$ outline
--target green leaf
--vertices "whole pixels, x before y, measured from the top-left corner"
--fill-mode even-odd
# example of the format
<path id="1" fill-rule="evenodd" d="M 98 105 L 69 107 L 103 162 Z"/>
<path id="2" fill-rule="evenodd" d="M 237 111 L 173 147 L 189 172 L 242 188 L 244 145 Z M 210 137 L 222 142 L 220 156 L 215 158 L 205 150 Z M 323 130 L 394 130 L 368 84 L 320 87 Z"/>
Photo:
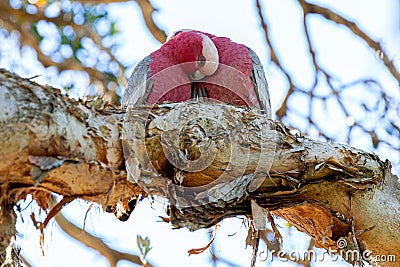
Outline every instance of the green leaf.
<path id="1" fill-rule="evenodd" d="M 39 33 L 37 29 L 37 27 L 36 23 L 31 23 L 31 25 L 30 30 L 32 34 L 37 40 L 42 41 L 43 39 L 43 38 Z"/>
<path id="2" fill-rule="evenodd" d="M 143 238 L 139 235 L 137 235 L 137 245 L 139 249 L 140 253 L 140 257 L 143 265 L 146 265 L 147 262 L 146 257 L 148 253 L 151 249 L 150 245 L 150 241 L 148 237 L 144 238 Z"/>
<path id="3" fill-rule="evenodd" d="M 109 35 L 112 36 L 118 33 L 119 31 L 115 22 L 111 22 L 110 27 Z"/>

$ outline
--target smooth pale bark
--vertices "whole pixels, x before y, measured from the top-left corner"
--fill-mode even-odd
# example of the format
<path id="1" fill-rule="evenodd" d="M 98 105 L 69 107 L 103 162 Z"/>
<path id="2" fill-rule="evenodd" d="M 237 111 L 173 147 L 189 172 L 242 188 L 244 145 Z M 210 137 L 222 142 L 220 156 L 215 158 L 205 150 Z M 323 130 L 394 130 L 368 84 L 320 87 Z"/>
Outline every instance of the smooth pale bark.
<path id="1" fill-rule="evenodd" d="M 270 121 L 256 110 L 234 107 L 226 105 L 191 103 L 187 104 L 168 104 L 155 107 L 150 111 L 146 108 L 130 110 L 124 123 L 125 111 L 104 105 L 99 99 L 86 103 L 69 99 L 54 88 L 39 85 L 11 74 L 3 70 L 0 74 L 0 199 L 1 208 L 0 251 L 5 249 L 11 236 L 15 233 L 12 205 L 30 192 L 44 207 L 47 193 L 53 192 L 66 196 L 74 196 L 106 205 L 112 205 L 122 198 L 144 192 L 169 198 L 173 204 L 170 209 L 171 221 L 174 226 L 195 229 L 212 226 L 225 217 L 244 215 L 261 216 L 251 212 L 251 202 L 255 203 L 276 215 L 285 218 L 300 230 L 315 238 L 317 246 L 333 250 L 338 248 L 336 242 L 341 238 L 349 243 L 347 249 L 370 250 L 376 255 L 395 255 L 400 258 L 400 187 L 396 176 L 390 174 L 390 163 L 381 161 L 376 155 L 343 145 L 313 140 L 295 134 L 279 123 Z M 133 175 L 127 178 L 126 166 Z"/>

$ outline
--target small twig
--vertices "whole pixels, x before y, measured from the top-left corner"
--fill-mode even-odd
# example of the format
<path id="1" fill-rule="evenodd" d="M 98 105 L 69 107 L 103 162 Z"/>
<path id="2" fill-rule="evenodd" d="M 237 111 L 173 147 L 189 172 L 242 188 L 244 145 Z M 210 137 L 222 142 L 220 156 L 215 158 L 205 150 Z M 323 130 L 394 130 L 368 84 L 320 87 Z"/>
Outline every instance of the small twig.
<path id="1" fill-rule="evenodd" d="M 152 5 L 149 0 L 136 0 L 142 12 L 143 18 L 145 22 L 147 27 L 152 35 L 153 35 L 155 39 L 162 43 L 164 43 L 167 37 L 166 33 L 162 30 L 160 28 L 154 21 L 153 16 L 153 11 L 157 11 Z"/>
<path id="2" fill-rule="evenodd" d="M 261 3 L 260 5 L 260 0 L 256 0 L 256 5 L 258 12 L 262 29 L 263 29 L 265 38 L 269 49 L 271 60 L 282 72 L 288 81 L 289 83 L 289 88 L 283 101 L 280 107 L 277 111 L 276 113 L 278 117 L 278 119 L 280 119 L 285 116 L 286 116 L 287 106 L 287 102 L 289 98 L 290 95 L 294 92 L 297 87 L 295 87 L 290 75 L 288 73 L 282 66 L 275 52 L 275 50 L 272 45 L 269 33 L 268 26 L 262 12 Z"/>
<path id="3" fill-rule="evenodd" d="M 68 196 L 64 196 L 63 199 L 54 206 L 52 208 L 43 223 L 43 229 L 46 228 L 47 225 L 52 218 L 59 213 L 62 208 L 66 205 L 73 201 L 77 197 Z"/>
<path id="4" fill-rule="evenodd" d="M 369 35 L 359 28 L 356 23 L 347 19 L 330 9 L 322 7 L 318 5 L 309 3 L 303 0 L 299 0 L 299 2 L 302 7 L 305 14 L 317 14 L 322 16 L 328 20 L 335 22 L 346 27 L 356 35 L 360 37 L 371 49 L 378 53 L 379 57 L 383 62 L 395 79 L 400 83 L 400 74 L 389 57 L 382 48 L 380 44 L 372 39 Z"/>
<path id="5" fill-rule="evenodd" d="M 56 221 L 63 231 L 73 238 L 79 241 L 92 249 L 96 250 L 106 258 L 109 262 L 111 266 L 115 267 L 119 261 L 124 260 L 141 265 L 141 261 L 139 256 L 134 255 L 117 251 L 111 248 L 102 241 L 101 238 L 96 237 L 86 231 L 84 238 L 83 239 L 82 233 L 82 229 L 79 228 L 66 219 L 60 212 L 55 217 Z M 151 266 L 148 262 L 146 266 L 151 267 Z"/>

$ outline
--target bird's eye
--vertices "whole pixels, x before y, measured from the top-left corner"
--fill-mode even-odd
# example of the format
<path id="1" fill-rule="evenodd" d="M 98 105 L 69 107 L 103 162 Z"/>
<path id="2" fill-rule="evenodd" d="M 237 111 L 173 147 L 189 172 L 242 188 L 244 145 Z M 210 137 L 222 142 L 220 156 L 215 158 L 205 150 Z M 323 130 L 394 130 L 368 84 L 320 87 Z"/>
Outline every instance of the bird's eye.
<path id="1" fill-rule="evenodd" d="M 171 36 L 171 38 L 172 38 L 183 32 L 182 30 L 177 30 L 179 31 L 175 31 Z"/>
<path id="2" fill-rule="evenodd" d="M 198 60 L 197 58 L 197 63 L 198 67 L 202 67 L 204 66 L 206 62 L 206 58 L 202 55 L 199 55 Z"/>
<path id="3" fill-rule="evenodd" d="M 181 29 L 183 30 L 178 30 L 172 33 L 167 37 L 166 42 L 175 37 L 181 33 L 183 32 L 187 32 L 191 30 L 185 29 Z"/>

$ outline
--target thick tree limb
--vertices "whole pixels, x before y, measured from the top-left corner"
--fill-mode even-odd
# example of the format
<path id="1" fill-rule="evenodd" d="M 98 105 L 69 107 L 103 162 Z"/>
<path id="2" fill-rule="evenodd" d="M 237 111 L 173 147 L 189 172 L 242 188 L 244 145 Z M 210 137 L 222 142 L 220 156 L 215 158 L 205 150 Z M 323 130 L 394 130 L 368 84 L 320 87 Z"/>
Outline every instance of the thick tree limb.
<path id="1" fill-rule="evenodd" d="M 171 222 L 177 226 L 195 228 L 211 226 L 223 218 L 241 214 L 250 214 L 250 199 L 255 199 L 259 205 L 286 219 L 298 228 L 315 238 L 318 247 L 338 249 L 335 242 L 341 238 L 347 238 L 350 247 L 351 235 L 357 236 L 358 244 L 353 244 L 361 251 L 366 248 L 379 254 L 396 254 L 400 247 L 397 241 L 400 215 L 399 184 L 396 177 L 390 173 L 390 163 L 381 161 L 376 155 L 343 145 L 318 141 L 291 134 L 283 125 L 270 122 L 255 111 L 226 106 L 194 104 L 190 106 L 186 105 L 177 111 L 177 107 L 157 109 L 152 109 L 150 117 L 147 110 L 132 112 L 132 127 L 136 127 L 134 138 L 128 143 L 132 149 L 128 164 L 133 164 L 132 171 L 151 193 L 162 194 L 171 199 L 182 193 L 171 187 L 161 175 L 171 173 L 167 158 L 159 155 L 163 145 L 168 144 L 168 151 L 183 151 L 168 157 L 175 159 L 178 164 L 184 162 L 187 158 L 198 159 L 200 153 L 205 159 L 213 158 L 212 164 L 200 172 L 179 172 L 179 180 L 185 187 L 196 187 L 209 183 L 224 174 L 231 180 L 236 180 L 236 186 L 243 186 L 245 191 L 237 191 L 227 185 L 217 190 L 213 187 L 205 192 L 197 192 L 197 198 L 186 207 L 178 209 L 171 207 Z M 267 177 L 255 191 L 248 190 L 254 180 L 248 181 L 238 179 L 236 171 L 246 164 L 244 174 L 255 172 L 264 162 L 260 160 L 263 153 L 274 155 L 272 165 L 268 170 L 258 169 L 258 176 Z M 210 119 L 207 124 L 200 120 L 194 122 L 189 119 L 191 111 L 194 118 L 207 113 Z M 210 147 L 210 139 L 216 144 L 217 150 L 212 156 L 213 149 L 204 151 L 203 147 Z M 213 114 L 221 115 L 224 120 L 214 124 L 217 120 Z M 190 122 L 186 128 L 179 124 L 180 120 Z M 236 168 L 226 166 L 233 158 Z M 206 196 L 206 200 L 198 198 L 199 194 Z M 144 135 L 146 139 L 146 146 L 141 142 Z M 384 236 L 384 242 L 374 242 Z M 176 179 L 176 172 L 169 178 Z M 147 125 L 145 130 L 141 125 Z M 221 132 L 223 128 L 227 134 Z"/>
<path id="2" fill-rule="evenodd" d="M 14 211 L 9 208 L 27 193 L 32 193 L 42 206 L 47 204 L 41 192 L 57 192 L 62 195 L 79 197 L 105 205 L 114 203 L 126 195 L 140 194 L 140 188 L 128 182 L 126 178 L 120 140 L 120 128 L 124 114 L 112 113 L 101 113 L 90 109 L 80 102 L 75 101 L 61 95 L 59 91 L 49 87 L 43 87 L 29 81 L 21 79 L 3 70 L 0 73 L 0 97 L 1 101 L 0 122 L 0 198 L 2 219 L 0 227 L 1 233 L 1 250 L 15 232 L 12 226 L 15 222 Z"/>
<path id="3" fill-rule="evenodd" d="M 98 110 L 95 102 L 84 103 L 69 99 L 50 87 L 43 87 L 2 70 L 0 74 L 0 203 L 2 207 L 2 220 L 0 237 L 7 239 L 13 234 L 3 229 L 12 229 L 14 221 L 7 223 L 3 207 L 9 207 L 28 193 L 53 192 L 67 196 L 74 196 L 106 205 L 115 203 L 121 198 L 142 193 L 141 187 L 127 180 L 125 165 L 134 176 L 128 178 L 141 185 L 147 193 L 155 194 L 169 198 L 172 204 L 170 210 L 171 221 L 174 226 L 193 229 L 212 226 L 225 217 L 251 214 L 251 200 L 271 212 L 286 219 L 302 231 L 315 238 L 317 246 L 329 249 L 338 249 L 336 242 L 342 238 L 348 242 L 347 249 L 370 250 L 376 255 L 399 255 L 400 221 L 400 187 L 396 177 L 390 173 L 390 163 L 381 161 L 376 155 L 343 145 L 313 140 L 293 134 L 281 124 L 268 120 L 256 110 L 224 105 L 192 103 L 188 104 L 166 104 L 152 109 L 140 108 L 129 112 L 124 123 L 125 111 L 109 107 Z M 189 170 L 197 164 L 206 164 L 205 168 L 193 172 Z M 121 150 L 125 145 L 126 161 Z M 123 126 L 125 131 L 123 141 L 121 135 Z"/>

